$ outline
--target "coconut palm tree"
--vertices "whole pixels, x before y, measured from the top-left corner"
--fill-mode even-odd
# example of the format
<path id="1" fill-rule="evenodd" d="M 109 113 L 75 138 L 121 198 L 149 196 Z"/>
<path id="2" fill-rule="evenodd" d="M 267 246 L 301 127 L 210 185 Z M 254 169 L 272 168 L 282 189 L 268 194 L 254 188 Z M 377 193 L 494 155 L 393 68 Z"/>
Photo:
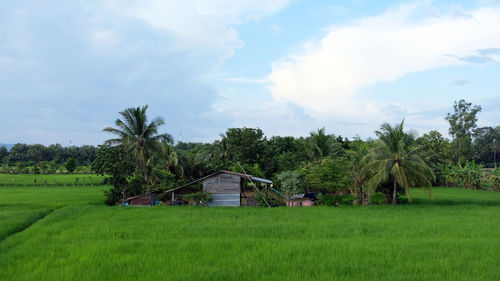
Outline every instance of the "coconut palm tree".
<path id="1" fill-rule="evenodd" d="M 311 132 L 310 134 L 310 138 L 312 149 L 313 156 L 315 160 L 320 160 L 327 156 L 330 152 L 333 146 L 333 139 L 331 135 L 327 135 L 325 132 L 325 128 L 324 127 L 320 129 L 319 129 L 315 132 Z"/>
<path id="2" fill-rule="evenodd" d="M 103 131 L 111 133 L 118 137 L 104 141 L 106 145 L 121 145 L 128 150 L 133 151 L 136 159 L 136 175 L 143 175 L 147 180 L 147 172 L 146 165 L 153 153 L 161 153 L 163 144 L 161 142 L 172 142 L 172 137 L 168 134 L 158 134 L 158 127 L 164 124 L 164 120 L 160 117 L 158 117 L 149 122 L 146 113 L 148 106 L 146 105 L 142 107 L 128 108 L 121 112 L 119 112 L 123 119 L 118 119 L 114 122 L 117 128 L 109 127 L 103 129 Z"/>
<path id="3" fill-rule="evenodd" d="M 426 187 L 431 193 L 431 182 L 436 179 L 432 170 L 419 155 L 419 151 L 420 147 L 415 144 L 413 134 L 404 133 L 403 128 L 404 120 L 398 125 L 392 127 L 387 123 L 382 124 L 380 131 L 376 131 L 376 134 L 379 138 L 378 144 L 370 153 L 373 160 L 365 167 L 370 175 L 371 174 L 368 184 L 374 187 L 384 184 L 391 183 L 393 188 L 392 199 L 393 204 L 397 204 L 397 191 L 398 187 L 405 189 L 409 202 L 412 201 L 409 190 L 410 186 L 419 186 Z"/>
<path id="4" fill-rule="evenodd" d="M 346 151 L 348 158 L 351 163 L 351 174 L 352 180 L 355 186 L 354 192 L 358 194 L 359 198 L 359 203 L 363 204 L 365 198 L 368 191 L 369 186 L 367 185 L 368 177 L 367 172 L 365 168 L 369 162 L 369 158 L 370 156 L 368 146 L 364 145 L 360 145 Z"/>

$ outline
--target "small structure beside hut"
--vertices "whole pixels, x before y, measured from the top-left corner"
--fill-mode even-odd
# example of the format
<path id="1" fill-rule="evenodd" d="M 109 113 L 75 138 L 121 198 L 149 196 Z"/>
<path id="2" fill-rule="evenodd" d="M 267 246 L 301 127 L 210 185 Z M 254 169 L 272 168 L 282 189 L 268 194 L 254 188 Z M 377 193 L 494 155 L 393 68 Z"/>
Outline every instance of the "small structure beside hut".
<path id="1" fill-rule="evenodd" d="M 124 199 L 123 201 L 123 205 L 132 206 L 151 206 L 155 205 L 159 203 L 156 199 L 156 194 L 152 192 L 144 194 L 133 196 Z"/>
<path id="2" fill-rule="evenodd" d="M 291 196 L 287 201 L 286 205 L 290 207 L 305 206 L 303 207 L 314 206 L 315 204 L 316 194 L 314 193 L 299 193 L 301 194 L 296 194 Z"/>
<path id="3" fill-rule="evenodd" d="M 255 186 L 248 187 L 244 184 L 244 180 L 248 180 L 252 183 L 257 182 L 263 183 L 266 187 L 272 184 L 271 180 L 251 176 L 251 175 L 228 171 L 220 171 L 194 181 L 185 185 L 168 190 L 164 193 L 171 193 L 171 204 L 174 205 L 183 201 L 182 197 L 191 186 L 202 181 L 203 187 L 203 192 L 207 192 L 211 193 L 213 197 L 213 201 L 206 203 L 210 206 L 256 206 L 255 197 Z"/>

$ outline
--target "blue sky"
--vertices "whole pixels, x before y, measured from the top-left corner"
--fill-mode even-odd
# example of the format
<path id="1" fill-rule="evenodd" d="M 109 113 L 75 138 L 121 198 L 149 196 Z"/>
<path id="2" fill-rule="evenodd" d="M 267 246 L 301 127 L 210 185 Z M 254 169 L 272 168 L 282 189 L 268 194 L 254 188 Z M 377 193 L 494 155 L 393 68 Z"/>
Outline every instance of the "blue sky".
<path id="1" fill-rule="evenodd" d="M 348 137 L 371 137 L 382 122 L 396 123 L 405 118 L 407 126 L 422 134 L 435 128 L 446 135 L 448 125 L 443 117 L 451 110 L 454 101 L 462 98 L 484 107 L 479 117 L 479 126 L 500 126 L 500 1 L 363 1 L 248 0 L 124 1 L 37 1 L 0 1 L 0 97 L 3 106 L 0 112 L 0 143 L 23 143 L 99 144 L 109 137 L 100 130 L 113 124 L 120 111 L 126 108 L 148 104 L 150 117 L 162 116 L 166 122 L 163 130 L 184 141 L 213 141 L 229 127 L 260 127 L 268 136 L 283 135 L 304 136 L 316 128 L 326 127 L 327 132 Z"/>

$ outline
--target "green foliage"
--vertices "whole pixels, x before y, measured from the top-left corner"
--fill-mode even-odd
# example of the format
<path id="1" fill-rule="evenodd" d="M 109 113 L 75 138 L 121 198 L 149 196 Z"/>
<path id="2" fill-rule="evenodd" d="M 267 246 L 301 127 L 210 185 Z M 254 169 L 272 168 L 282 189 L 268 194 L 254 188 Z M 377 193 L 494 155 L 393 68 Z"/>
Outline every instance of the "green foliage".
<path id="1" fill-rule="evenodd" d="M 483 188 L 482 183 L 482 179 L 485 177 L 483 167 L 482 165 L 478 165 L 475 161 L 465 161 L 464 163 L 460 163 L 456 165 L 446 165 L 440 166 L 440 174 L 444 179 L 446 186 L 459 186 L 471 189 L 479 189 Z"/>
<path id="2" fill-rule="evenodd" d="M 262 190 L 258 191 L 260 192 L 255 192 L 255 195 L 257 206 L 263 207 L 267 207 L 268 205 L 271 207 L 275 207 L 279 206 L 283 204 L 281 200 L 277 198 L 275 193 L 270 191 L 266 189 Z"/>
<path id="3" fill-rule="evenodd" d="M 123 117 L 114 121 L 117 128 L 107 127 L 102 130 L 108 132 L 117 136 L 117 138 L 106 140 L 105 145 L 117 145 L 122 146 L 124 150 L 132 152 L 135 158 L 136 166 L 135 173 L 143 175 L 147 180 L 148 174 L 147 163 L 154 153 L 161 153 L 163 150 L 163 141 L 173 139 L 169 134 L 158 134 L 158 127 L 164 124 L 163 118 L 158 117 L 149 122 L 146 113 L 148 105 L 142 107 L 128 108 L 118 113 Z"/>
<path id="4" fill-rule="evenodd" d="M 366 199 L 368 194 L 371 192 L 370 187 L 367 183 L 369 178 L 366 167 L 370 159 L 369 156 L 369 144 L 360 144 L 354 145 L 352 149 L 347 151 L 347 155 L 350 162 L 350 172 L 352 181 L 354 185 L 353 191 L 357 194 L 358 202 L 359 204 L 363 204 Z"/>
<path id="5" fill-rule="evenodd" d="M 471 147 L 472 133 L 477 126 L 476 123 L 478 119 L 477 114 L 482 110 L 481 106 L 473 105 L 462 99 L 457 102 L 456 100 L 453 107 L 454 109 L 454 113 L 449 113 L 445 119 L 450 123 L 449 133 L 453 138 L 454 150 L 456 154 L 459 163 L 463 157 L 467 160 L 471 158 Z"/>
<path id="6" fill-rule="evenodd" d="M 341 205 L 352 205 L 355 200 L 357 199 L 355 195 L 349 194 L 345 194 L 343 195 L 337 196 L 338 203 Z"/>
<path id="7" fill-rule="evenodd" d="M 304 170 L 305 178 L 310 190 L 314 192 L 331 193 L 343 192 L 352 187 L 352 182 L 349 163 L 345 157 L 337 157 L 333 158 L 329 157 L 322 160 L 317 164 L 309 166 Z"/>
<path id="8" fill-rule="evenodd" d="M 135 170 L 135 160 L 133 155 L 122 146 L 109 147 L 107 146 L 101 146 L 95 160 L 92 164 L 92 168 L 93 172 L 103 175 L 108 175 L 105 182 L 112 185 L 111 189 L 105 192 L 106 198 L 106 204 L 110 205 L 114 205 L 126 196 L 127 189 L 130 188 L 128 179 L 132 176 Z M 136 195 L 134 191 L 128 195 Z"/>
<path id="9" fill-rule="evenodd" d="M 174 187 L 175 181 L 175 175 L 168 171 L 168 170 L 157 168 L 155 168 L 153 172 L 153 177 L 155 178 L 154 182 L 155 182 L 154 188 L 153 186 L 154 191 L 164 191 Z"/>
<path id="10" fill-rule="evenodd" d="M 421 155 L 432 168 L 437 172 L 439 166 L 449 164 L 453 162 L 452 145 L 449 140 L 443 137 L 442 134 L 437 131 L 432 130 L 420 137 L 416 139 L 417 144 L 421 147 Z"/>
<path id="11" fill-rule="evenodd" d="M 328 206 L 335 206 L 336 204 L 336 199 L 334 195 L 328 194 L 319 193 L 317 196 L 317 201 L 319 205 Z"/>
<path id="12" fill-rule="evenodd" d="M 376 192 L 370 196 L 370 203 L 373 204 L 379 205 L 380 204 L 386 204 L 387 202 L 386 198 L 384 194 L 380 192 Z"/>
<path id="13" fill-rule="evenodd" d="M 8 158 L 7 158 L 9 154 L 9 152 L 8 152 L 6 147 L 2 146 L 0 146 L 0 165 L 2 164 L 6 164 L 8 162 Z"/>
<path id="14" fill-rule="evenodd" d="M 259 164 L 254 164 L 252 165 L 244 163 L 242 164 L 235 163 L 229 167 L 229 170 L 234 172 L 241 173 L 245 173 L 257 177 L 265 177 L 264 173 L 263 172 L 260 168 Z"/>
<path id="15" fill-rule="evenodd" d="M 211 202 L 213 201 L 213 197 L 212 193 L 208 192 L 199 191 L 199 192 L 192 193 L 184 195 L 183 198 L 185 200 L 191 202 L 193 202 L 193 205 L 197 205 L 202 206 L 206 205 L 207 202 Z"/>
<path id="16" fill-rule="evenodd" d="M 474 134 L 473 147 L 472 152 L 472 158 L 478 163 L 482 163 L 486 167 L 492 168 L 496 168 L 498 156 L 500 149 L 500 125 L 495 128 L 489 127 L 483 127 L 475 129 Z"/>
<path id="17" fill-rule="evenodd" d="M 289 197 L 294 194 L 303 193 L 305 184 L 303 176 L 299 171 L 296 170 L 292 171 L 284 171 L 276 175 L 275 183 L 278 187 L 280 191 Z"/>
<path id="18" fill-rule="evenodd" d="M 317 200 L 318 205 L 327 206 L 352 205 L 357 198 L 357 196 L 350 194 L 326 194 L 320 193 L 315 197 L 319 200 Z"/>
<path id="19" fill-rule="evenodd" d="M 411 197 L 409 191 L 410 186 L 422 186 L 428 189 L 430 194 L 432 183 L 435 179 L 433 171 L 420 156 L 420 147 L 415 143 L 413 134 L 409 133 L 405 133 L 403 129 L 404 121 L 393 127 L 386 123 L 382 124 L 380 131 L 375 131 L 379 138 L 378 145 L 370 152 L 370 163 L 365 166 L 367 172 L 371 177 L 368 184 L 373 187 L 387 187 L 392 184 L 392 204 L 397 204 L 398 187 L 403 189 L 406 193 L 411 203 Z M 379 190 L 389 195 L 389 188 L 383 188 Z"/>
<path id="20" fill-rule="evenodd" d="M 66 170 L 70 173 L 73 173 L 75 170 L 77 166 L 76 161 L 74 158 L 68 158 L 67 162 L 66 160 L 65 166 Z"/>
<path id="21" fill-rule="evenodd" d="M 262 158 L 264 154 L 265 137 L 261 129 L 248 128 L 244 127 L 245 128 L 232 128 L 228 129 L 222 141 L 227 148 L 227 157 L 229 161 L 234 162 L 247 163 L 251 165 L 258 164 Z"/>

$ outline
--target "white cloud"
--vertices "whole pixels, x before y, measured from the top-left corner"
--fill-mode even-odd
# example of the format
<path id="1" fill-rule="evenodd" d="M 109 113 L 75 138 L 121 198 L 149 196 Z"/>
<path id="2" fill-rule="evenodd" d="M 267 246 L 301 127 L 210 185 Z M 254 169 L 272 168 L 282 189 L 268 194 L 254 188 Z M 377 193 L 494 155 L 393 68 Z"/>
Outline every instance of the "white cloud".
<path id="1" fill-rule="evenodd" d="M 172 133 L 182 129 L 183 136 L 193 141 L 205 136 L 200 127 L 219 130 L 229 122 L 222 118 L 215 120 L 208 114 L 219 97 L 213 80 L 219 66 L 243 44 L 235 28 L 240 24 L 258 19 L 275 12 L 287 5 L 289 0 L 259 1 L 199 0 L 167 1 L 148 0 L 126 1 L 110 0 L 70 1 L 58 0 L 46 2 L 29 0 L 25 1 L 9 1 L 1 4 L 0 15 L 0 97 L 6 110 L 0 111 L 0 119 L 13 120 L 0 126 L 4 143 L 41 142 L 46 144 L 66 141 L 69 135 L 75 144 L 91 143 L 96 144 L 109 137 L 101 132 L 102 128 L 111 125 L 119 111 L 127 107 L 149 104 L 151 116 L 163 116 L 166 121 L 165 129 Z M 54 112 L 44 112 L 43 107 Z"/>
<path id="2" fill-rule="evenodd" d="M 124 5 L 123 1 L 110 0 L 107 5 L 111 10 L 115 10 L 123 14 L 140 19 L 155 27 L 165 29 L 176 35 L 187 43 L 197 44 L 202 43 L 229 44 L 227 45 L 238 48 L 242 44 L 238 39 L 238 35 L 233 26 L 249 21 L 255 21 L 260 19 L 264 15 L 272 14 L 289 4 L 290 0 L 275 0 L 271 1 L 261 0 L 241 0 L 237 1 L 227 0 L 191 0 L 177 1 L 147 0 L 135 1 L 128 5 Z"/>
<path id="3" fill-rule="evenodd" d="M 374 99 L 359 96 L 360 90 L 380 82 L 392 82 L 407 74 L 444 66 L 468 64 L 463 58 L 480 55 L 480 49 L 500 48 L 500 8 L 490 7 L 483 7 L 467 12 L 430 15 L 426 13 L 428 6 L 418 3 L 396 7 L 376 17 L 363 18 L 346 25 L 332 27 L 326 35 L 318 42 L 307 42 L 303 52 L 298 54 L 291 54 L 272 64 L 272 71 L 268 78 L 271 83 L 270 89 L 275 99 L 287 101 L 303 106 L 314 116 L 334 116 L 359 120 L 381 121 L 385 117 Z M 497 60 L 498 56 L 494 55 L 487 58 Z"/>

